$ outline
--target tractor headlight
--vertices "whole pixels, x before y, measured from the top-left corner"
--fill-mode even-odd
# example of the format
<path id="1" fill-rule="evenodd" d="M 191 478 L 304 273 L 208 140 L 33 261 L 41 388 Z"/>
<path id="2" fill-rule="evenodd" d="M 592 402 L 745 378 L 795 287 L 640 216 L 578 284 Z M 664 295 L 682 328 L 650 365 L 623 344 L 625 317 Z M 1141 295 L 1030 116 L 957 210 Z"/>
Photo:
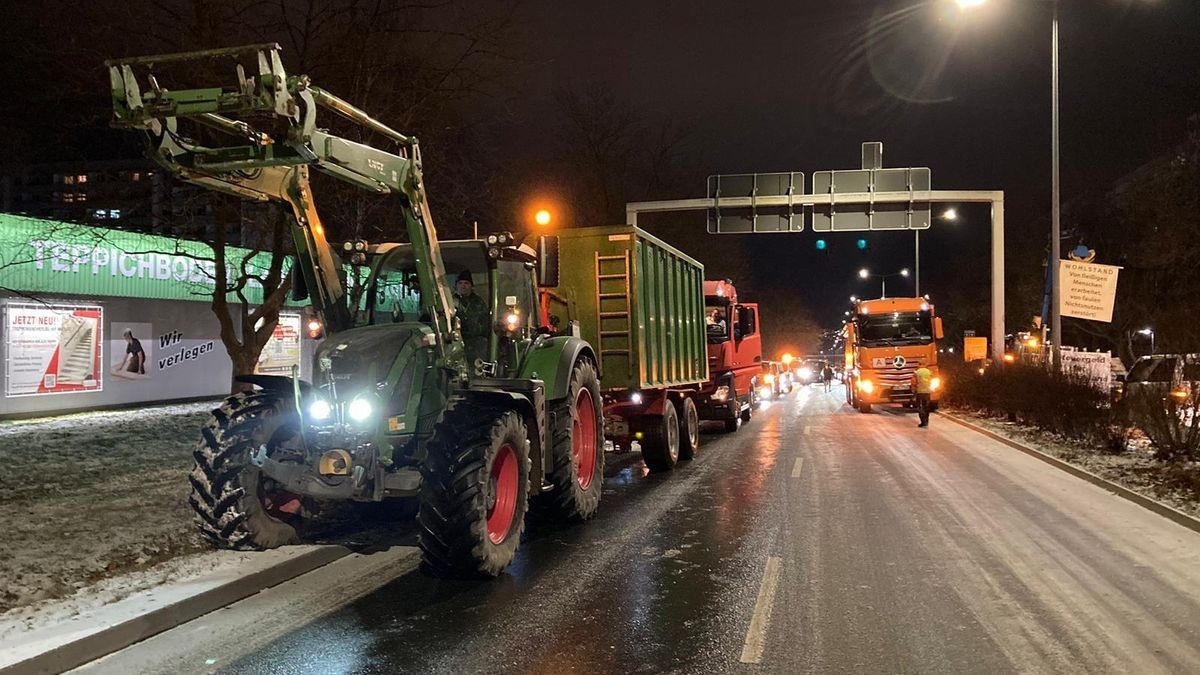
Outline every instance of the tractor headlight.
<path id="1" fill-rule="evenodd" d="M 640 405 L 643 401 L 643 395 L 639 392 L 633 392 L 630 398 L 631 402 L 636 405 Z"/>
<path id="2" fill-rule="evenodd" d="M 332 414 L 332 407 L 329 402 L 322 398 L 318 398 L 310 403 L 308 410 L 310 418 L 315 421 L 322 422 L 328 420 Z"/>
<path id="3" fill-rule="evenodd" d="M 858 388 L 862 391 L 868 394 L 873 393 L 874 385 L 872 381 L 863 379 L 858 381 Z"/>
<path id="4" fill-rule="evenodd" d="M 933 377 L 931 380 L 931 391 L 937 391 L 941 388 L 942 382 L 940 377 Z"/>
<path id="5" fill-rule="evenodd" d="M 812 369 L 808 367 L 802 367 L 799 372 L 801 378 L 806 380 L 812 377 L 813 373 Z"/>
<path id="6" fill-rule="evenodd" d="M 719 402 L 725 402 L 728 400 L 730 389 L 728 385 L 722 385 L 717 387 L 712 396 L 712 400 Z"/>
<path id="7" fill-rule="evenodd" d="M 363 422 L 370 418 L 374 412 L 374 407 L 372 403 L 369 399 L 362 397 L 357 397 L 349 405 L 347 411 L 348 416 L 355 422 Z"/>

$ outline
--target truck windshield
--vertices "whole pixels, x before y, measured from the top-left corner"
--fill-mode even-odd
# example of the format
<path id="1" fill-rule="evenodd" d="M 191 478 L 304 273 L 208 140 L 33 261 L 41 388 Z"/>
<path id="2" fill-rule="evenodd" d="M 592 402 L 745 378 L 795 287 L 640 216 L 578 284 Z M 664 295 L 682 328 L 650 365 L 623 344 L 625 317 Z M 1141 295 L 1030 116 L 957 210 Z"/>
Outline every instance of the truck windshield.
<path id="1" fill-rule="evenodd" d="M 874 344 L 926 344 L 932 341 L 931 319 L 928 313 L 896 313 L 858 317 L 858 330 L 860 343 L 869 345 Z"/>
<path id="2" fill-rule="evenodd" d="M 706 300 L 705 315 L 706 331 L 708 342 L 714 344 L 730 340 L 729 321 L 729 304 L 718 300 Z"/>

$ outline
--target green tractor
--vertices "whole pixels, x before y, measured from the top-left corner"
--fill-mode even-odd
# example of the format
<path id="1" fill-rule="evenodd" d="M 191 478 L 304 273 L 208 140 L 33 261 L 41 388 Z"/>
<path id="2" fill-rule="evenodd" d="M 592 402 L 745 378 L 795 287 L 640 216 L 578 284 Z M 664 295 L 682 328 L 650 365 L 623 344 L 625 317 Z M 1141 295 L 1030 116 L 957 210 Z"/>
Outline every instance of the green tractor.
<path id="1" fill-rule="evenodd" d="M 572 335 L 555 336 L 539 322 L 538 281 L 557 284 L 556 248 L 539 240 L 540 253 L 502 233 L 479 240 L 439 242 L 428 207 L 418 143 L 299 76 L 286 75 L 275 43 L 109 61 L 115 126 L 146 131 L 150 156 L 181 180 L 250 200 L 285 202 L 294 212 L 293 298 L 309 299 L 327 334 L 316 353 L 311 384 L 293 376 L 241 376 L 249 391 L 231 396 L 213 413 L 195 453 L 191 500 L 201 532 L 219 548 L 266 549 L 300 541 L 303 524 L 325 500 L 373 501 L 402 496 L 418 500 L 419 541 L 424 569 L 435 574 L 496 576 L 516 555 L 529 502 L 541 502 L 550 516 L 582 521 L 596 513 L 603 483 L 604 434 L 596 355 L 590 344 Z M 351 241 L 339 253 L 326 240 L 309 181 L 310 168 L 380 195 L 399 194 L 409 243 L 379 244 Z M 158 82 L 167 72 L 206 73 L 231 60 L 237 69 L 235 86 L 169 89 Z M 390 151 L 337 136 L 316 125 L 321 111 L 337 114 L 393 146 Z M 455 297 L 447 280 L 447 266 L 474 285 L 475 299 Z M 247 76 L 241 59 L 250 59 L 258 75 Z M 358 293 L 349 293 L 350 278 L 359 279 Z"/>

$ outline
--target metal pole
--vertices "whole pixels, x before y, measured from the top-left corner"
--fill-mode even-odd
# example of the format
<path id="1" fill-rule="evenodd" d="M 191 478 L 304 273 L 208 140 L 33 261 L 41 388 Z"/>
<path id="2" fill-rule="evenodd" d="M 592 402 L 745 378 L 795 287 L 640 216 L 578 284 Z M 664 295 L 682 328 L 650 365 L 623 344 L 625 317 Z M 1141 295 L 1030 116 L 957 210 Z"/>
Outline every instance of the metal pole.
<path id="1" fill-rule="evenodd" d="M 1051 335 L 1053 342 L 1053 367 L 1056 372 L 1061 368 L 1061 347 L 1063 339 L 1061 323 L 1060 304 L 1061 293 L 1059 269 L 1061 234 L 1060 211 L 1060 178 L 1059 159 L 1060 155 L 1059 108 L 1060 85 L 1059 78 L 1059 2 L 1055 0 L 1053 8 L 1052 35 L 1052 211 L 1051 234 L 1051 285 L 1052 289 L 1051 306 Z"/>
<path id="2" fill-rule="evenodd" d="M 1005 332 L 1004 225 L 1004 207 L 1003 196 L 992 199 L 992 219 L 991 276 L 992 286 L 991 309 L 991 324 L 992 358 L 997 362 L 1001 362 L 1003 357 Z"/>
<path id="3" fill-rule="evenodd" d="M 881 299 L 886 298 L 886 275 L 881 275 Z"/>
<path id="4" fill-rule="evenodd" d="M 915 252 L 915 271 L 915 297 L 921 297 L 920 286 L 920 247 L 919 243 L 920 237 L 920 230 L 914 230 Z"/>

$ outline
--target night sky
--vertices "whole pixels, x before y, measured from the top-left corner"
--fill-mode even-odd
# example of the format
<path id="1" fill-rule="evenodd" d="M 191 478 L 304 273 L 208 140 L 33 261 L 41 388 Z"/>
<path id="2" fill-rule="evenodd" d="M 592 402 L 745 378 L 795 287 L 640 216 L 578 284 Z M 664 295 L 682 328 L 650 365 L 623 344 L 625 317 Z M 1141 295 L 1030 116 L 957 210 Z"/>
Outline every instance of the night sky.
<path id="1" fill-rule="evenodd" d="M 517 140 L 537 148 L 539 112 L 551 108 L 555 88 L 600 82 L 643 111 L 673 118 L 690 127 L 696 172 L 690 192 L 660 198 L 703 196 L 706 174 L 858 168 L 861 141 L 883 140 L 885 166 L 929 166 L 937 189 L 1005 189 L 1010 249 L 1045 249 L 1050 196 L 1050 4 L 1028 0 L 993 0 L 983 9 L 964 16 L 942 3 L 818 2 L 641 2 L 614 0 L 606 3 L 530 2 L 524 7 L 532 49 L 530 62 L 496 112 L 518 122 Z M 1200 110 L 1200 4 L 1195 0 L 1063 0 L 1061 12 L 1063 202 L 1083 188 L 1107 184 L 1182 140 L 1188 115 Z M 853 251 L 853 235 L 832 236 L 828 255 L 815 252 L 812 233 L 721 238 L 719 251 L 745 250 L 754 258 L 755 278 L 747 281 L 759 294 L 796 293 L 823 324 L 836 325 L 849 295 L 874 289 L 853 276 L 861 264 L 884 272 L 912 265 L 912 235 L 872 235 L 869 254 Z M 937 223 L 922 241 L 923 290 L 937 297 L 969 291 L 987 298 L 987 209 L 959 209 L 964 218 L 952 227 Z M 703 240 L 703 214 L 679 219 L 646 219 L 644 223 L 683 248 L 703 255 L 712 275 L 722 274 L 729 257 L 713 256 L 713 242 Z"/>

